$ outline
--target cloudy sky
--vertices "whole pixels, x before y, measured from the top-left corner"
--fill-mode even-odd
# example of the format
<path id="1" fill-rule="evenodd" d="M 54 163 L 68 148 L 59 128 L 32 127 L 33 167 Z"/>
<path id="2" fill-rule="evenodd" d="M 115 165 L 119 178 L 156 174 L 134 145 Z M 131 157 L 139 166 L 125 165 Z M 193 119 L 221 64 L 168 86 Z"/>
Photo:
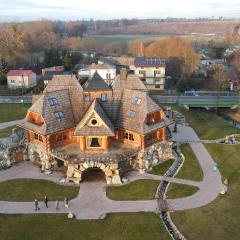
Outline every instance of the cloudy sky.
<path id="1" fill-rule="evenodd" d="M 70 20 L 95 18 L 94 19 L 130 18 L 155 18 L 178 17 L 196 18 L 199 17 L 217 17 L 222 16 L 228 18 L 240 18 L 240 0 L 166 0 L 108 0 L 0 0 L 0 21 L 19 21 L 45 18 L 50 19 Z"/>

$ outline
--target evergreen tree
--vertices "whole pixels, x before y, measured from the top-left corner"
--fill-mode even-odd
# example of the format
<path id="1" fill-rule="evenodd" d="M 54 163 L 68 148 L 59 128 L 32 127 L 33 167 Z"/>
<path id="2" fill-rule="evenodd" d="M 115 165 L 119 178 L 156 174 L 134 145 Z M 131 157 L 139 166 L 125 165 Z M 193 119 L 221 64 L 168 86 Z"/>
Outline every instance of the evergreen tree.
<path id="1" fill-rule="evenodd" d="M 0 83 L 1 85 L 6 84 L 7 84 L 7 79 L 6 75 L 8 71 L 8 66 L 6 62 L 5 63 L 4 59 L 0 58 Z"/>
<path id="2" fill-rule="evenodd" d="M 186 91 L 188 87 L 188 81 L 187 80 L 183 75 L 178 81 L 176 85 L 177 90 L 178 92 L 182 92 Z"/>

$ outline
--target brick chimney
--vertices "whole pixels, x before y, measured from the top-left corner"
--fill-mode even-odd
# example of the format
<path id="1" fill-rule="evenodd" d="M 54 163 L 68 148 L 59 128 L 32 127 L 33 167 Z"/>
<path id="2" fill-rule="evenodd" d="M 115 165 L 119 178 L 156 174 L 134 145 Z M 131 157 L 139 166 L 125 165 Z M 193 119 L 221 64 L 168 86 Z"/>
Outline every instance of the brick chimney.
<path id="1" fill-rule="evenodd" d="M 127 69 L 125 68 L 121 68 L 120 71 L 120 80 L 127 80 Z"/>

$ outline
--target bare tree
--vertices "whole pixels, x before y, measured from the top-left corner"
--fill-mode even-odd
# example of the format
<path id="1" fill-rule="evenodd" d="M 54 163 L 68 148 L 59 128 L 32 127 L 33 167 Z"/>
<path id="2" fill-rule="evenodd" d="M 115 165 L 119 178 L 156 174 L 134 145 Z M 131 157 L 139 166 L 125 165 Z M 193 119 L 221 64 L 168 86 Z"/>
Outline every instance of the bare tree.
<path id="1" fill-rule="evenodd" d="M 21 61 L 26 57 L 26 34 L 21 27 L 16 24 L 12 24 L 4 27 L 3 31 L 0 32 L 0 57 L 4 59 L 8 62 L 8 64 L 14 67 Z"/>

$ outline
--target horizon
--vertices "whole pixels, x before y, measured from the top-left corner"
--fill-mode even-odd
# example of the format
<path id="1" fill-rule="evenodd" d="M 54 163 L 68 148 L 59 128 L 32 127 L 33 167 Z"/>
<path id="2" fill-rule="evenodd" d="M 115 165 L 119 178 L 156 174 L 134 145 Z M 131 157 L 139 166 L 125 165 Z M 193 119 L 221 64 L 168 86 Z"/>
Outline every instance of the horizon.
<path id="1" fill-rule="evenodd" d="M 128 19 L 165 19 L 169 18 L 180 19 L 222 19 L 239 19 L 240 13 L 240 3 L 236 0 L 229 0 L 227 4 L 224 0 L 215 1 L 199 0 L 196 3 L 189 0 L 183 0 L 179 2 L 176 0 L 156 4 L 155 0 L 148 0 L 148 4 L 135 3 L 135 1 L 130 2 L 125 0 L 118 2 L 113 2 L 109 0 L 104 0 L 100 1 L 94 0 L 87 2 L 80 3 L 76 0 L 70 0 L 66 2 L 61 2 L 54 0 L 50 3 L 46 0 L 12 0 L 8 2 L 1 2 L 3 0 L 0 0 L 0 9 L 1 9 L 0 22 L 9 22 L 14 21 L 18 22 L 38 20 L 44 19 L 65 21 L 88 20 L 92 19 L 97 20 Z"/>

